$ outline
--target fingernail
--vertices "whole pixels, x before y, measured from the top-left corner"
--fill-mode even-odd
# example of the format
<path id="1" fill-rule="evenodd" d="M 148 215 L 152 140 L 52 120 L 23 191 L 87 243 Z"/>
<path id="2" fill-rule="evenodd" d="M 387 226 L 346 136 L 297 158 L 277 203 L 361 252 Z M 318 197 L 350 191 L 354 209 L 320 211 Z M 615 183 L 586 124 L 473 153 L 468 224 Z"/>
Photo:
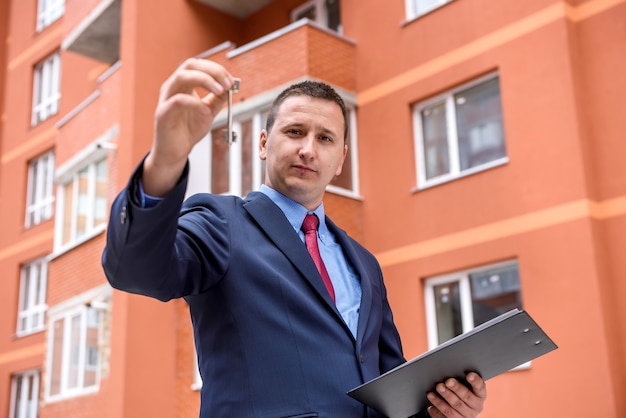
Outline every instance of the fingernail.
<path id="1" fill-rule="evenodd" d="M 430 392 L 428 393 L 427 394 L 427 398 L 431 401 L 435 400 L 436 397 L 434 393 Z"/>
<path id="2" fill-rule="evenodd" d="M 441 384 L 437 385 L 437 391 L 442 394 L 446 392 L 446 390 L 445 385 Z"/>
<path id="3" fill-rule="evenodd" d="M 475 380 L 476 376 L 473 374 L 469 374 L 467 379 L 468 379 L 469 382 L 473 382 Z"/>
<path id="4" fill-rule="evenodd" d="M 455 385 L 455 381 L 451 379 L 447 381 L 446 380 L 446 384 L 449 388 L 453 388 Z"/>
<path id="5" fill-rule="evenodd" d="M 220 83 L 216 82 L 214 82 L 214 87 L 215 93 L 219 94 L 223 93 L 224 89 L 224 88 Z"/>

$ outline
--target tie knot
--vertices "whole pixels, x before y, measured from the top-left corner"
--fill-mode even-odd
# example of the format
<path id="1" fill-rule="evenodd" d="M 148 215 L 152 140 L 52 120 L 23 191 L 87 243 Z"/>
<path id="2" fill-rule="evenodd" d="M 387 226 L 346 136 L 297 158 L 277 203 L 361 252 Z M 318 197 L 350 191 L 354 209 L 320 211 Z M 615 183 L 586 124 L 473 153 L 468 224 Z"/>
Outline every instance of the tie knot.
<path id="1" fill-rule="evenodd" d="M 319 222 L 317 216 L 314 214 L 307 214 L 305 217 L 301 227 L 302 230 L 306 233 L 310 231 L 315 231 L 317 230 L 318 222 Z"/>

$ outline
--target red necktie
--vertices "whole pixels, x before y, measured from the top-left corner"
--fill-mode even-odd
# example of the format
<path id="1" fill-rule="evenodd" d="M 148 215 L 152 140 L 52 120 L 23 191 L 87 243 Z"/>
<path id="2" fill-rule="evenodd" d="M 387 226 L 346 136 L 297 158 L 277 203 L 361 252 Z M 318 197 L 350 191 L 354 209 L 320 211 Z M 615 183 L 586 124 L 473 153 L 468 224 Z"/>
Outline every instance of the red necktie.
<path id="1" fill-rule="evenodd" d="M 307 214 L 301 227 L 302 230 L 305 234 L 305 240 L 306 246 L 317 268 L 328 291 L 334 303 L 335 301 L 335 295 L 333 286 L 326 268 L 320 254 L 317 241 L 317 233 L 318 219 L 316 215 L 312 214 Z"/>

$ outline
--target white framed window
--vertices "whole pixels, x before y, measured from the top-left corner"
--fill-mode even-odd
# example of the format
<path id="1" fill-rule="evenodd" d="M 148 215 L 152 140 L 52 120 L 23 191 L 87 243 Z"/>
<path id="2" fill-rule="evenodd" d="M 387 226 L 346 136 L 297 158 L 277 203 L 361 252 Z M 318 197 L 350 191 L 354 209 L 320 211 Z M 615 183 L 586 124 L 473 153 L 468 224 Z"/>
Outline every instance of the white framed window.
<path id="1" fill-rule="evenodd" d="M 315 22 L 324 27 L 342 34 L 342 31 L 340 13 L 340 0 L 309 0 L 292 10 L 291 15 L 292 22 L 305 18 Z"/>
<path id="2" fill-rule="evenodd" d="M 107 209 L 107 196 L 108 178 L 107 161 L 105 157 L 87 163 L 61 180 L 58 190 L 59 197 L 57 211 L 61 216 L 57 216 L 57 234 L 55 234 L 57 248 L 64 248 L 78 244 L 103 231 L 106 225 Z"/>
<path id="3" fill-rule="evenodd" d="M 265 161 L 260 160 L 258 153 L 260 134 L 265 126 L 270 103 L 264 103 L 255 110 L 233 116 L 233 129 L 236 134 L 236 140 L 229 146 L 224 138 L 225 126 L 223 120 L 217 118 L 212 131 L 195 147 L 190 156 L 190 169 L 187 196 L 201 192 L 245 196 L 251 191 L 257 190 L 264 181 L 265 169 Z M 356 112 L 353 106 L 346 103 L 348 113 L 347 117 L 349 126 L 347 142 L 348 150 L 341 175 L 334 178 L 326 189 L 331 192 L 351 197 L 358 197 L 359 193 L 357 150 Z"/>
<path id="4" fill-rule="evenodd" d="M 495 73 L 447 92 L 434 98 L 414 106 L 413 113 L 415 132 L 418 188 L 427 187 L 500 165 L 508 161 L 506 149 L 500 93 L 499 78 Z"/>
<path id="5" fill-rule="evenodd" d="M 37 31 L 40 31 L 54 22 L 64 15 L 65 0 L 38 0 L 37 19 Z"/>
<path id="6" fill-rule="evenodd" d="M 55 156 L 54 151 L 50 151 L 35 159 L 29 162 L 28 171 L 28 177 L 27 194 L 25 227 L 31 227 L 51 218 L 53 214 L 54 194 L 54 174 Z"/>
<path id="7" fill-rule="evenodd" d="M 456 336 L 460 335 L 489 320 L 514 308 L 522 309 L 522 302 L 520 280 L 517 260 L 477 268 L 453 273 L 431 278 L 425 279 L 425 302 L 428 334 L 429 350 Z"/>
<path id="8" fill-rule="evenodd" d="M 100 364 L 103 329 L 102 324 L 106 311 L 84 303 L 50 317 L 48 349 L 48 367 L 46 391 L 46 398 L 50 401 L 96 392 L 99 388 L 100 374 Z"/>
<path id="9" fill-rule="evenodd" d="M 452 1 L 453 0 L 406 0 L 407 18 L 409 20 L 414 19 L 427 13 L 443 5 Z"/>
<path id="10" fill-rule="evenodd" d="M 9 418 L 38 418 L 39 402 L 40 374 L 39 369 L 13 375 L 11 385 L 11 400 Z"/>
<path id="11" fill-rule="evenodd" d="M 37 64 L 34 69 L 33 96 L 33 105 L 31 123 L 33 126 L 47 119 L 58 112 L 59 108 L 60 93 L 61 67 L 60 53 L 56 52 Z"/>
<path id="12" fill-rule="evenodd" d="M 46 301 L 47 289 L 48 263 L 46 258 L 41 258 L 21 266 L 21 270 L 20 287 L 18 309 L 17 336 L 23 336 L 44 330 L 45 324 L 45 315 L 47 307 Z"/>

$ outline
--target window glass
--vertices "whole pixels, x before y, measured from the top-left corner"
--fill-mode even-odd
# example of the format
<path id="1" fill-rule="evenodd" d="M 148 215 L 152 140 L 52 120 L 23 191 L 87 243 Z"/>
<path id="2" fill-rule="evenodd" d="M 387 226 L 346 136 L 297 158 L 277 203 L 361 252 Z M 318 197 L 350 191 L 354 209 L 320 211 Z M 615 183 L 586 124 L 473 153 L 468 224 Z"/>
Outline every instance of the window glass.
<path id="1" fill-rule="evenodd" d="M 458 282 L 453 282 L 440 285 L 434 287 L 436 310 L 437 328 L 439 339 L 438 343 L 440 344 L 462 333 L 462 323 L 459 290 L 459 286 Z"/>
<path id="2" fill-rule="evenodd" d="M 107 211 L 107 196 L 108 176 L 106 159 L 96 163 L 95 195 L 94 214 L 94 225 L 98 225 L 106 223 Z"/>
<path id="3" fill-rule="evenodd" d="M 340 4 L 340 0 L 326 0 L 325 4 L 327 13 L 327 27 L 332 30 L 339 32 L 341 32 Z"/>
<path id="4" fill-rule="evenodd" d="M 9 418 L 37 418 L 38 414 L 39 389 L 40 373 L 38 370 L 19 374 L 13 376 L 12 380 L 11 397 L 11 408 Z"/>
<path id="5" fill-rule="evenodd" d="M 293 22 L 306 18 L 328 29 L 341 33 L 340 0 L 310 0 L 293 9 L 291 16 Z"/>
<path id="6" fill-rule="evenodd" d="M 34 71 L 33 94 L 33 111 L 31 123 L 35 125 L 45 120 L 58 112 L 59 101 L 60 97 L 60 54 L 57 52 L 36 65 Z"/>
<path id="7" fill-rule="evenodd" d="M 88 168 L 78 171 L 78 194 L 76 224 L 76 238 L 83 236 L 87 232 L 89 211 L 89 175 Z"/>
<path id="8" fill-rule="evenodd" d="M 448 275 L 430 278 L 425 281 L 425 294 L 428 320 L 429 324 L 429 344 L 432 348 L 483 323 L 515 308 L 522 309 L 521 288 L 517 262 L 504 262 L 475 269 L 453 273 Z"/>
<path id="9" fill-rule="evenodd" d="M 53 213 L 54 193 L 53 195 L 54 171 L 54 152 L 49 152 L 30 162 L 28 168 L 28 188 L 26 210 L 26 227 L 33 226 L 51 218 Z"/>
<path id="10" fill-rule="evenodd" d="M 414 108 L 414 121 L 416 125 L 416 146 L 418 187 L 425 187 L 454 179 L 469 174 L 505 163 L 507 159 L 500 95 L 499 77 L 492 75 L 450 91 L 428 101 L 418 104 Z"/>
<path id="11" fill-rule="evenodd" d="M 61 205 L 59 209 L 63 214 L 60 237 L 60 246 L 66 246 L 79 239 L 93 233 L 96 228 L 106 223 L 107 211 L 107 194 L 108 180 L 107 161 L 104 159 L 90 164 L 80 169 L 77 173 L 61 186 Z"/>
<path id="12" fill-rule="evenodd" d="M 17 331 L 17 336 L 24 336 L 44 329 L 45 312 L 47 307 L 46 302 L 47 272 L 47 263 L 45 259 L 41 258 L 30 263 L 23 265 L 21 269 L 19 304 Z"/>
<path id="13" fill-rule="evenodd" d="M 63 348 L 65 328 L 64 324 L 66 319 L 60 318 L 52 323 L 51 336 L 52 336 L 51 353 L 51 363 L 50 376 L 49 395 L 57 395 L 61 393 L 62 364 L 63 354 Z"/>
<path id="14" fill-rule="evenodd" d="M 98 389 L 99 382 L 100 356 L 100 348 L 102 344 L 102 325 L 105 316 L 106 308 L 98 308 L 81 305 L 57 316 L 51 320 L 53 326 L 49 342 L 49 366 L 51 371 L 46 395 L 50 398 L 72 396 L 84 393 L 91 393 Z M 103 302 L 105 305 L 109 302 Z"/>
<path id="15" fill-rule="evenodd" d="M 408 0 L 408 18 L 411 19 L 420 16 L 429 12 L 453 0 Z"/>
<path id="16" fill-rule="evenodd" d="M 517 265 L 511 265 L 504 267 L 477 272 L 469 275 L 472 294 L 472 304 L 474 319 L 474 326 L 477 326 L 499 315 L 507 312 L 512 309 L 521 307 L 521 299 L 519 275 Z"/>
<path id="17" fill-rule="evenodd" d="M 63 204 L 64 208 L 63 215 L 62 243 L 62 244 L 66 244 L 70 242 L 72 238 L 72 234 L 74 198 L 74 182 L 73 180 L 63 186 Z"/>
<path id="18" fill-rule="evenodd" d="M 502 118 L 502 112 L 500 104 L 500 91 L 498 79 L 493 79 L 486 82 L 456 94 L 454 100 L 456 107 L 457 127 L 459 146 L 460 169 L 464 170 L 481 165 L 506 156 Z"/>
<path id="19" fill-rule="evenodd" d="M 48 26 L 60 18 L 64 13 L 65 0 L 38 0 L 37 30 L 41 30 Z"/>
<path id="20" fill-rule="evenodd" d="M 421 111 L 424 145 L 424 154 L 426 169 L 426 178 L 428 179 L 446 174 L 450 172 L 449 150 L 446 123 L 446 113 L 445 102 L 441 102 L 428 107 Z"/>

